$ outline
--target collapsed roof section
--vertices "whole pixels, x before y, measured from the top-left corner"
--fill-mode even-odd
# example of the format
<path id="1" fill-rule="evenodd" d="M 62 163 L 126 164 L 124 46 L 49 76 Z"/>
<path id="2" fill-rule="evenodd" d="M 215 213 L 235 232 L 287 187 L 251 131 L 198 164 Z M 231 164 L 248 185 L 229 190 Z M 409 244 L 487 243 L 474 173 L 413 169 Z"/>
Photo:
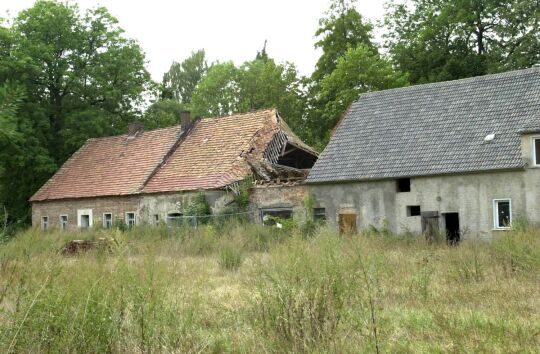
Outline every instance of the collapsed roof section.
<path id="1" fill-rule="evenodd" d="M 275 109 L 270 109 L 224 117 L 197 119 L 188 126 L 160 129 L 146 132 L 140 127 L 133 133 L 115 137 L 91 139 L 65 163 L 59 171 L 32 197 L 31 202 L 58 199 L 140 194 L 145 193 L 164 193 L 205 189 L 227 188 L 252 175 L 257 184 L 272 183 L 298 183 L 304 180 L 317 158 L 317 152 L 302 142 L 285 123 Z"/>
<path id="2" fill-rule="evenodd" d="M 286 176 L 276 171 L 310 169 L 317 159 L 317 153 L 294 135 L 275 109 L 271 109 L 230 116 L 203 119 L 195 122 L 190 132 L 149 180 L 143 189 L 142 193 L 153 193 L 223 188 L 240 181 L 246 177 L 253 175 L 255 180 L 277 180 Z M 269 166 L 273 173 L 262 173 L 263 169 L 253 167 L 260 165 Z"/>

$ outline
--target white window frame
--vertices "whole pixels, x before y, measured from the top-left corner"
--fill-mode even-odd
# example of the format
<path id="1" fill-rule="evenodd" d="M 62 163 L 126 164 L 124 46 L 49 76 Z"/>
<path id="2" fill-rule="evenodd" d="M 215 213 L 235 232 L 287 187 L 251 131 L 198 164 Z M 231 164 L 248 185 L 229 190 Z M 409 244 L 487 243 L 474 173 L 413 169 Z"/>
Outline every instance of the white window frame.
<path id="1" fill-rule="evenodd" d="M 137 224 L 137 216 L 135 212 L 125 212 L 125 223 L 128 227 L 132 226 L 136 226 Z M 133 214 L 133 225 L 130 225 L 129 222 L 128 218 L 128 214 Z"/>
<path id="2" fill-rule="evenodd" d="M 41 230 L 45 231 L 48 230 L 49 226 L 49 217 L 47 216 L 41 216 Z"/>
<path id="3" fill-rule="evenodd" d="M 78 228 L 82 228 L 82 216 L 84 215 L 88 215 L 89 217 L 89 228 L 93 227 L 93 209 L 78 209 L 77 212 L 77 224 Z"/>
<path id="4" fill-rule="evenodd" d="M 511 229 L 512 219 L 512 203 L 511 198 L 501 198 L 497 199 L 493 199 L 493 226 L 495 230 L 507 230 Z M 499 202 L 508 202 L 509 204 L 509 226 L 500 226 L 499 223 L 499 213 L 498 206 Z"/>
<path id="5" fill-rule="evenodd" d="M 69 216 L 67 214 L 63 214 L 59 216 L 60 229 L 64 231 L 66 231 L 68 230 L 69 220 Z M 65 227 L 64 229 L 63 218 L 64 217 L 66 218 L 66 222 Z"/>
<path id="6" fill-rule="evenodd" d="M 113 214 L 112 212 L 105 212 L 107 213 L 103 213 L 102 218 L 102 224 L 103 228 L 112 228 L 114 223 Z M 106 219 L 105 217 L 106 215 L 110 215 L 111 217 L 111 223 L 110 227 L 107 227 L 106 223 Z"/>
<path id="7" fill-rule="evenodd" d="M 540 143 L 540 136 L 534 136 L 532 137 L 531 138 L 531 148 L 532 164 L 530 164 L 534 167 L 540 167 L 540 164 L 537 164 L 536 161 L 536 146 L 535 146 L 537 139 Z"/>

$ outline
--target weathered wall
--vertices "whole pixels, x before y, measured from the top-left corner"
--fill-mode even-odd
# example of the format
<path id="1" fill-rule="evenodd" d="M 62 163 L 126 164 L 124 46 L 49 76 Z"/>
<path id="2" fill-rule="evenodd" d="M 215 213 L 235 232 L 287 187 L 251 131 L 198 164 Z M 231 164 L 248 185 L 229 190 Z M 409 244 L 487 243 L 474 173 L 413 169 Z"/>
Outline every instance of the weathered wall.
<path id="1" fill-rule="evenodd" d="M 261 223 L 261 218 L 259 212 L 262 208 L 268 209 L 275 208 L 293 208 L 293 218 L 296 220 L 303 220 L 305 216 L 304 200 L 307 194 L 307 188 L 301 184 L 296 186 L 273 186 L 257 187 L 253 188 L 250 198 L 250 210 L 255 222 Z"/>
<path id="2" fill-rule="evenodd" d="M 68 229 L 77 229 L 77 210 L 82 209 L 92 209 L 94 226 L 102 226 L 103 213 L 113 213 L 113 220 L 120 222 L 124 221 L 125 212 L 138 212 L 140 203 L 139 197 L 135 196 L 129 196 L 127 197 L 114 197 L 92 198 L 65 200 L 60 200 L 41 202 L 34 202 L 32 205 L 32 225 L 38 228 L 41 224 L 41 216 L 48 216 L 49 220 L 49 227 L 60 227 L 60 215 L 68 215 Z"/>
<path id="3" fill-rule="evenodd" d="M 310 190 L 326 211 L 329 222 L 337 224 L 338 213 L 345 211 L 353 211 L 357 213 L 357 224 L 359 229 L 365 229 L 372 225 L 379 228 L 386 222 L 391 231 L 398 233 L 408 231 L 421 233 L 421 216 L 407 216 L 407 205 L 420 205 L 422 212 L 435 211 L 440 213 L 459 212 L 460 228 L 466 232 L 461 236 L 465 238 L 473 236 L 490 237 L 493 233 L 493 199 L 511 198 L 513 221 L 520 217 L 526 218 L 531 222 L 540 224 L 540 168 L 531 168 L 523 171 L 480 173 L 474 174 L 411 178 L 411 191 L 403 193 L 396 192 L 396 180 L 390 180 L 318 185 L 311 185 Z"/>
<path id="4" fill-rule="evenodd" d="M 198 192 L 194 191 L 192 192 L 188 192 L 165 194 L 150 194 L 141 196 L 141 207 L 139 212 L 142 220 L 146 220 L 148 222 L 153 222 L 154 215 L 159 215 L 159 220 L 166 220 L 167 215 L 171 213 L 181 213 L 191 202 L 196 196 Z M 208 190 L 204 192 L 206 199 L 212 210 L 212 213 L 217 213 L 228 203 L 232 201 L 234 197 L 233 193 L 229 191 L 219 190 Z"/>
<path id="5" fill-rule="evenodd" d="M 137 223 L 153 223 L 155 214 L 159 215 L 159 220 L 166 220 L 167 214 L 173 212 L 181 212 L 192 200 L 198 192 L 187 192 L 183 193 L 159 194 L 151 194 L 132 196 L 91 198 L 34 202 L 32 206 L 32 225 L 38 228 L 41 224 L 41 216 L 49 216 L 49 227 L 60 227 L 60 215 L 68 215 L 68 229 L 77 229 L 77 209 L 91 209 L 93 216 L 93 225 L 100 228 L 103 224 L 103 213 L 112 213 L 114 222 L 124 222 L 125 212 L 135 212 L 137 217 Z M 214 213 L 221 208 L 233 198 L 232 193 L 221 190 L 209 190 L 204 193 Z"/>

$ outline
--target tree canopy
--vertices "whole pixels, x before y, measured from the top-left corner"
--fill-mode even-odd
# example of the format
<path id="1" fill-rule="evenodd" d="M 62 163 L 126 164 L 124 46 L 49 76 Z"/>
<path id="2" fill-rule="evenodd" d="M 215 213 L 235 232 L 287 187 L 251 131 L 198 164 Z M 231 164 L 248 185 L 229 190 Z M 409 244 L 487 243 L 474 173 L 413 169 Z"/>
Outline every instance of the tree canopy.
<path id="1" fill-rule="evenodd" d="M 191 56 L 180 63 L 176 62 L 173 62 L 168 72 L 165 73 L 163 77 L 162 87 L 162 99 L 173 99 L 185 104 L 190 103 L 195 88 L 199 82 L 206 73 L 208 69 L 208 65 L 205 58 L 205 51 L 202 49 L 192 53 Z"/>
<path id="2" fill-rule="evenodd" d="M 116 134 L 123 131 L 127 125 L 138 113 L 143 101 L 142 94 L 149 88 L 150 78 L 145 66 L 144 54 L 136 42 L 125 37 L 115 18 L 105 8 L 99 7 L 82 13 L 77 6 L 51 1 L 39 0 L 30 8 L 20 12 L 9 28 L 3 28 L 0 34 L 2 45 L 0 69 L 2 120 L 9 120 L 12 133 L 18 137 L 9 141 L 0 153 L 0 161 L 3 168 L 0 175 L 0 196 L 12 216 L 21 219 L 28 218 L 27 199 L 41 186 L 62 163 L 90 137 Z"/>
<path id="3" fill-rule="evenodd" d="M 508 1 L 494 0 L 411 0 L 405 3 L 391 2 L 385 20 L 385 25 L 387 29 L 386 44 L 398 69 L 410 73 L 411 83 L 423 83 L 456 79 L 529 67 L 538 62 L 540 58 L 540 2 L 533 1 L 512 0 Z"/>

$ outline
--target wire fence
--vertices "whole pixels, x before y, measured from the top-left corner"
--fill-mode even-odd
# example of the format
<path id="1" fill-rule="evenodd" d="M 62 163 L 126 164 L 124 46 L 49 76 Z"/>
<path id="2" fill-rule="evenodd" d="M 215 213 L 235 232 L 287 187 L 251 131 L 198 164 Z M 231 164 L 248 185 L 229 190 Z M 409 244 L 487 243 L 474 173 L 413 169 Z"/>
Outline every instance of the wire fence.
<path id="1" fill-rule="evenodd" d="M 167 226 L 171 228 L 187 226 L 196 227 L 200 225 L 213 224 L 222 224 L 222 223 L 235 221 L 240 222 L 247 222 L 255 220 L 259 216 L 259 211 L 249 211 L 245 212 L 217 214 L 194 216 L 176 214 L 167 216 L 166 221 Z"/>

